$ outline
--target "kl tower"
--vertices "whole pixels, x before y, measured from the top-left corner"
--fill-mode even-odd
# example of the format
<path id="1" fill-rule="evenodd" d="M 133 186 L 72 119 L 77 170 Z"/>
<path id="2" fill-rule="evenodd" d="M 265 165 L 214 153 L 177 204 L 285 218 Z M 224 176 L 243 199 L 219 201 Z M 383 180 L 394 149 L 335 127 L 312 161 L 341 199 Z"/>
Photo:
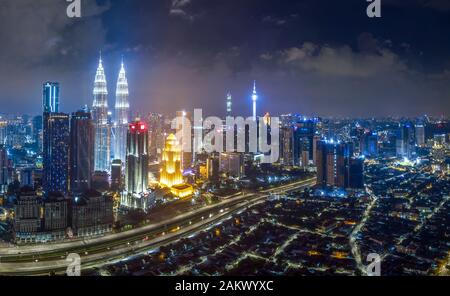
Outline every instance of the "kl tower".
<path id="1" fill-rule="evenodd" d="M 257 113 L 256 115 L 257 109 L 257 103 L 258 97 L 256 89 L 256 81 L 255 79 L 254 84 L 252 96 L 253 108 L 253 120 L 256 121 L 257 119 Z"/>

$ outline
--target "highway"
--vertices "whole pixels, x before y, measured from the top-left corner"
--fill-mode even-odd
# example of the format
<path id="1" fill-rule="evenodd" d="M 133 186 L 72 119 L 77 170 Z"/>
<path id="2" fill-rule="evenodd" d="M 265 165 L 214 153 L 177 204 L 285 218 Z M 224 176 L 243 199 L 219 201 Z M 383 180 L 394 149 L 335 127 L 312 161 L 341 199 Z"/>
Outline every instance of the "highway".
<path id="1" fill-rule="evenodd" d="M 49 244 L 9 247 L 0 247 L 0 275 L 47 275 L 51 273 L 64 274 L 68 265 L 65 259 L 69 253 L 78 253 L 81 257 L 83 270 L 99 267 L 135 255 L 145 253 L 161 246 L 166 245 L 216 224 L 236 213 L 265 200 L 272 194 L 278 194 L 313 186 L 315 182 L 315 178 L 289 184 L 250 194 L 243 194 L 197 210 L 185 213 L 174 218 L 164 221 L 121 233 L 113 234 L 98 238 L 55 244 Z"/>

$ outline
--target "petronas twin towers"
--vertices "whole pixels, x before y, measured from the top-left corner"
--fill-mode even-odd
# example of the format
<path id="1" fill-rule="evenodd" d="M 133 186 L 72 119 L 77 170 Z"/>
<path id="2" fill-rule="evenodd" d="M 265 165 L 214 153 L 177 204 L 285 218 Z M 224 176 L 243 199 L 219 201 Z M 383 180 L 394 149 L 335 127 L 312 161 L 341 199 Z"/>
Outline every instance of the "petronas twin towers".
<path id="1" fill-rule="evenodd" d="M 117 83 L 116 92 L 115 114 L 113 123 L 109 120 L 108 102 L 107 98 L 108 94 L 106 77 L 101 56 L 99 62 L 95 78 L 93 94 L 94 95 L 93 110 L 93 118 L 95 125 L 96 132 L 95 141 L 95 171 L 109 172 L 111 168 L 111 158 L 116 159 L 120 159 L 124 164 L 126 157 L 126 139 L 129 120 L 129 96 L 128 83 L 123 61 L 122 61 Z"/>

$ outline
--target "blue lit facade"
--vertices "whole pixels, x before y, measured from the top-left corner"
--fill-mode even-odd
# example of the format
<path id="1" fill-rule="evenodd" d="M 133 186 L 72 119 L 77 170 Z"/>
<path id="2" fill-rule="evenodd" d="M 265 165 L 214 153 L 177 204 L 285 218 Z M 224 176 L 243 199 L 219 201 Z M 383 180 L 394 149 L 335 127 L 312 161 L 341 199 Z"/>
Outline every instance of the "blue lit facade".
<path id="1" fill-rule="evenodd" d="M 58 113 L 59 111 L 60 88 L 60 86 L 58 82 L 46 82 L 43 86 L 43 112 Z"/>
<path id="2" fill-rule="evenodd" d="M 302 158 L 313 161 L 313 141 L 315 133 L 315 129 L 316 123 L 312 120 L 302 120 L 294 124 L 293 133 L 293 162 L 295 166 L 301 166 L 302 162 Z M 308 164 L 303 164 L 304 167 Z"/>
<path id="3" fill-rule="evenodd" d="M 378 155 L 378 137 L 377 133 L 373 132 L 367 132 L 361 137 L 360 146 L 361 154 L 367 157 L 377 157 Z"/>
<path id="4" fill-rule="evenodd" d="M 408 123 L 404 124 L 401 124 L 400 127 L 397 132 L 396 147 L 397 157 L 404 158 L 412 158 L 414 153 L 415 153 L 415 142 L 413 125 Z"/>
<path id="5" fill-rule="evenodd" d="M 69 185 L 69 150 L 70 142 L 69 115 L 61 113 L 44 113 L 43 146 L 43 185 L 45 193 L 48 194 L 54 192 L 67 193 Z"/>

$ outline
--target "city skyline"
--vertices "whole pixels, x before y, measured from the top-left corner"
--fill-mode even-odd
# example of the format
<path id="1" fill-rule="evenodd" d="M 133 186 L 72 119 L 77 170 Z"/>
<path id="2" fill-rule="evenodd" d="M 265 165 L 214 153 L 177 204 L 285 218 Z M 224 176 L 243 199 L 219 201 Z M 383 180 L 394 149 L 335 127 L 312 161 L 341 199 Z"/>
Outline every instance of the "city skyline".
<path id="1" fill-rule="evenodd" d="M 176 283 L 175 292 L 218 290 L 223 276 L 257 276 L 257 281 L 247 279 L 224 285 L 233 292 L 245 291 L 247 283 L 279 285 L 283 276 L 450 276 L 450 23 L 450 2 L 443 0 L 358 0 L 336 1 L 314 0 L 249 0 L 236 2 L 227 0 L 19 0 L 0 0 L 0 102 L 2 106 L 0 116 L 0 276 L 169 276 L 178 281 L 178 276 L 210 277 L 202 284 Z"/>

